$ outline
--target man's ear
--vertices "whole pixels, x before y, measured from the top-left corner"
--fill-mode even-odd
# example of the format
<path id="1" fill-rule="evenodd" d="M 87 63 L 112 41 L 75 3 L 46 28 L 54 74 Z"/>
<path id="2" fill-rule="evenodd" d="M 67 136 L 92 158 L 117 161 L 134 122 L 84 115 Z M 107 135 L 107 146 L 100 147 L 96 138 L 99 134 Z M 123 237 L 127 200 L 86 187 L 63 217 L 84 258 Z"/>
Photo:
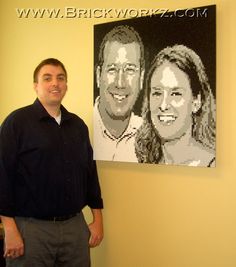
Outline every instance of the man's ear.
<path id="1" fill-rule="evenodd" d="M 35 92 L 37 92 L 37 87 L 38 83 L 36 82 L 34 82 L 33 85 Z"/>
<path id="2" fill-rule="evenodd" d="M 200 109 L 202 104 L 201 101 L 201 96 L 199 93 L 196 98 L 194 98 L 192 105 L 192 109 L 193 113 L 197 113 L 199 109 Z"/>
<path id="3" fill-rule="evenodd" d="M 101 67 L 99 66 L 97 66 L 96 71 L 96 79 L 97 87 L 100 88 L 100 83 L 101 71 Z"/>
<path id="4" fill-rule="evenodd" d="M 145 70 L 143 69 L 141 69 L 140 78 L 140 90 L 144 89 L 143 88 L 144 76 Z"/>

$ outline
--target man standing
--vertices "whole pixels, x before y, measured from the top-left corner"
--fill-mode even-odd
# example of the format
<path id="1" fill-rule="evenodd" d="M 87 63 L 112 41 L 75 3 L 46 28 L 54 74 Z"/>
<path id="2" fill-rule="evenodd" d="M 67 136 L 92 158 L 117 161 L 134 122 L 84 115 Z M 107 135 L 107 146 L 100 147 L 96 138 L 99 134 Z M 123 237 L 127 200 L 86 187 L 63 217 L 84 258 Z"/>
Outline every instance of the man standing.
<path id="1" fill-rule="evenodd" d="M 133 112 L 133 108 L 136 101 L 142 88 L 144 75 L 144 50 L 142 41 L 138 33 L 131 27 L 123 25 L 114 28 L 106 34 L 101 44 L 99 54 L 99 62 L 96 71 L 96 79 L 99 90 L 99 97 L 96 99 L 94 107 L 94 151 L 95 159 L 101 160 L 137 162 L 134 146 L 135 135 L 143 120 Z"/>
<path id="2" fill-rule="evenodd" d="M 32 105 L 16 110 L 7 117 L 2 125 L 0 135 L 0 212 L 5 234 L 5 255 L 7 262 L 7 266 L 20 267 L 46 266 L 51 267 L 57 266 L 72 267 L 86 267 L 90 266 L 89 246 L 93 247 L 99 245 L 103 237 L 102 216 L 101 209 L 103 205 L 96 167 L 96 163 L 93 161 L 92 150 L 89 139 L 87 125 L 77 116 L 67 111 L 61 104 L 67 90 L 67 73 L 63 64 L 56 59 L 50 58 L 41 62 L 34 71 L 34 88 L 38 97 Z M 83 217 L 82 210 L 86 205 L 90 206 L 93 216 L 93 221 L 88 227 Z"/>

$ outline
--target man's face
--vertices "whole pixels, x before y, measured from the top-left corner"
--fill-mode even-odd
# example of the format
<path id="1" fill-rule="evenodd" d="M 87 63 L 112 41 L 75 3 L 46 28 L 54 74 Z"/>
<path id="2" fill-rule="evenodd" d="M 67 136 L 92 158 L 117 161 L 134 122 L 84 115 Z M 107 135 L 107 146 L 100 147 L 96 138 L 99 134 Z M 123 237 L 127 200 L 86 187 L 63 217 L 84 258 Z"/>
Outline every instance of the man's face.
<path id="1" fill-rule="evenodd" d="M 140 66 L 140 48 L 138 44 L 134 42 L 127 44 L 123 44 L 116 41 L 111 42 L 107 42 L 104 49 L 104 62 L 101 68 L 99 67 L 97 71 L 97 81 L 100 92 L 100 99 L 99 110 L 102 112 L 106 112 L 111 118 L 116 119 L 123 119 L 129 116 L 132 110 L 141 89 L 143 77 L 143 72 Z"/>
<path id="2" fill-rule="evenodd" d="M 66 75 L 61 66 L 48 65 L 44 65 L 40 70 L 38 74 L 38 79 L 36 83 L 34 83 L 34 88 L 41 103 L 46 106 L 59 105 L 60 105 L 63 98 L 64 97 L 67 90 L 67 82 Z"/>

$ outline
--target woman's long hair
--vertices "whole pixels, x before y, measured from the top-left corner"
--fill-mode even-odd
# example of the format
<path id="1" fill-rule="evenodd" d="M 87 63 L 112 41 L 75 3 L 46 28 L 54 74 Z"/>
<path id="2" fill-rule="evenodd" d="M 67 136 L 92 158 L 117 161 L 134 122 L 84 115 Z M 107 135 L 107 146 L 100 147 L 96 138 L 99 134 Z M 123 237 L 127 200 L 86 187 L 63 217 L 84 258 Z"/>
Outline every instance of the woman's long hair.
<path id="1" fill-rule="evenodd" d="M 216 125 L 215 117 L 216 113 L 215 106 L 215 99 L 210 86 L 204 66 L 199 56 L 191 49 L 183 45 L 173 45 L 175 46 L 165 48 L 158 53 L 152 62 L 151 66 L 146 77 L 144 99 L 142 110 L 143 124 L 137 132 L 135 146 L 136 155 L 140 163 L 159 163 L 162 158 L 161 139 L 151 121 L 150 106 L 150 82 L 153 74 L 157 67 L 161 66 L 165 62 L 169 62 L 176 65 L 180 69 L 187 74 L 192 91 L 193 97 L 201 96 L 201 106 L 197 113 L 192 114 L 193 119 L 192 134 L 193 138 L 204 146 L 215 150 L 215 129 Z"/>

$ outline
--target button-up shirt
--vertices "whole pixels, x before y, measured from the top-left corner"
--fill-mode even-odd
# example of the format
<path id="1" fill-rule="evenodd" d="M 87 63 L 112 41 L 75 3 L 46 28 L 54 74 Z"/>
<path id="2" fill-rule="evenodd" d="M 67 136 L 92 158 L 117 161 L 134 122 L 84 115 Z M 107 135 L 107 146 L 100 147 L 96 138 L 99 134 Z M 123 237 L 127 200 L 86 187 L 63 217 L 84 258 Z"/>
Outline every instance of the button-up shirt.
<path id="1" fill-rule="evenodd" d="M 114 137 L 105 127 L 98 109 L 99 98 L 95 101 L 94 110 L 94 134 L 93 138 L 94 144 L 94 159 L 99 160 L 111 161 L 132 162 L 138 162 L 135 152 L 135 138 L 137 130 L 142 124 L 142 118 L 136 115 L 132 111 L 129 123 L 126 129 L 119 138 Z"/>
<path id="2" fill-rule="evenodd" d="M 93 159 L 93 154 L 89 139 L 88 130 L 83 120 L 74 114 L 69 112 L 61 105 L 61 122 L 59 125 L 54 118 L 49 115 L 38 99 L 32 105 L 16 110 L 8 116 L 1 127 L 0 136 L 0 214 L 7 216 L 44 217 L 51 216 L 61 216 L 80 212 L 83 207 L 87 205 L 93 208 L 102 208 L 103 206 L 95 161 Z"/>

